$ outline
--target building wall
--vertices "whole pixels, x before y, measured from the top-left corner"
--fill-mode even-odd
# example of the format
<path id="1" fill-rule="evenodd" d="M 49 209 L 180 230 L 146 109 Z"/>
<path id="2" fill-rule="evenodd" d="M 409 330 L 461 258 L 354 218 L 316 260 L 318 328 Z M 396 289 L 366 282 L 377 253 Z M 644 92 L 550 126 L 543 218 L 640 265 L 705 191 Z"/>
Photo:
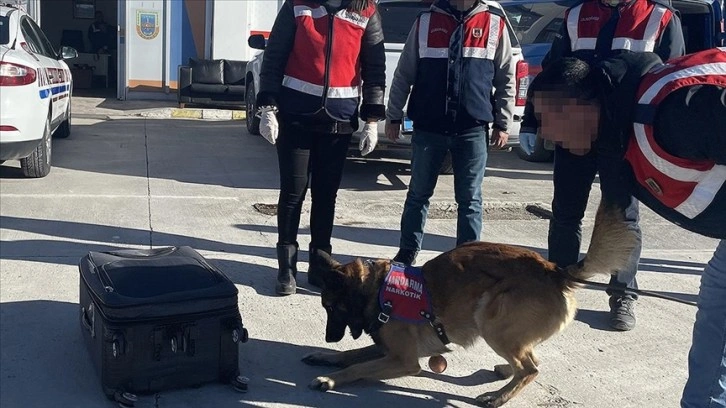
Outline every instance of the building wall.
<path id="1" fill-rule="evenodd" d="M 190 58 L 203 58 L 205 45 L 206 6 L 204 0 L 126 0 L 127 19 L 126 40 L 128 60 L 127 64 L 128 92 L 151 92 L 168 94 L 171 98 L 178 85 L 178 67 L 187 63 Z M 145 34 L 140 26 L 153 20 L 143 20 L 152 16 L 156 29 L 147 28 L 148 32 L 159 31 L 156 35 Z"/>

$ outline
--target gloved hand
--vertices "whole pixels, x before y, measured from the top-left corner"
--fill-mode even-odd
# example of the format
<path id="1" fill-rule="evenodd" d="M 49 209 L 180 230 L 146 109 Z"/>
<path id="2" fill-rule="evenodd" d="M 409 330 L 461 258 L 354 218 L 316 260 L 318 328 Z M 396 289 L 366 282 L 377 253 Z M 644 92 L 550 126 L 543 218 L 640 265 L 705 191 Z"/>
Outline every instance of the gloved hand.
<path id="1" fill-rule="evenodd" d="M 519 143 L 522 150 L 528 155 L 533 154 L 535 149 L 536 143 L 536 134 L 532 133 L 519 133 Z"/>
<path id="2" fill-rule="evenodd" d="M 377 121 L 372 123 L 366 123 L 363 128 L 361 132 L 359 146 L 360 151 L 362 156 L 365 156 L 372 152 L 375 148 L 378 140 L 378 125 Z"/>
<path id="3" fill-rule="evenodd" d="M 278 136 L 279 128 L 278 120 L 276 116 L 277 108 L 273 106 L 263 106 L 258 109 L 256 116 L 260 118 L 259 130 L 261 135 L 270 143 L 274 145 Z"/>

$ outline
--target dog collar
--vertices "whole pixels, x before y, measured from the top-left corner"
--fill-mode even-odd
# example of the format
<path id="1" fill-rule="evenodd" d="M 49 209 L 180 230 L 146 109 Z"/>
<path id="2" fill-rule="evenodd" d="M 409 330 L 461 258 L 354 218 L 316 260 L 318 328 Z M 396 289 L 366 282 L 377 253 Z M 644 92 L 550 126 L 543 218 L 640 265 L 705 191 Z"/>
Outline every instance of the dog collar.
<path id="1" fill-rule="evenodd" d="M 371 330 L 375 331 L 392 318 L 396 320 L 417 324 L 430 323 L 437 335 L 444 344 L 450 343 L 442 324 L 435 317 L 432 309 L 430 295 L 426 287 L 421 267 L 407 266 L 393 261 L 389 270 L 379 291 L 379 302 L 380 312 Z"/>

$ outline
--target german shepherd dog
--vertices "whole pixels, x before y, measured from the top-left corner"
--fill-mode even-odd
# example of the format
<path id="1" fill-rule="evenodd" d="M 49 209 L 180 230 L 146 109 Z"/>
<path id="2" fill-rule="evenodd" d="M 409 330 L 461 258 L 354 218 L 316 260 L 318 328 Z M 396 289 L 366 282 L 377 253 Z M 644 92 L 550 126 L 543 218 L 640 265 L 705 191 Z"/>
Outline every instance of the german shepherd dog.
<path id="1" fill-rule="evenodd" d="M 597 274 L 612 274 L 625 266 L 639 238 L 624 225 L 622 213 L 601 204 L 597 214 L 591 244 L 584 260 L 563 270 L 531 250 L 505 244 L 474 242 L 462 245 L 425 263 L 421 270 L 429 292 L 434 315 L 443 326 L 450 342 L 469 348 L 480 337 L 509 364 L 494 367 L 495 372 L 503 378 L 513 377 L 510 382 L 497 391 L 482 394 L 475 399 L 484 407 L 499 407 L 517 394 L 538 375 L 538 360 L 534 353 L 534 347 L 564 329 L 576 315 L 576 303 L 573 292 L 580 285 L 569 278 L 587 279 Z M 364 262 L 359 259 L 343 265 L 328 257 L 321 299 L 327 313 L 326 342 L 338 342 L 343 338 L 347 326 L 355 340 L 364 332 L 372 337 L 374 344 L 360 349 L 338 352 L 316 352 L 303 357 L 304 362 L 311 365 L 343 367 L 338 371 L 316 378 L 310 383 L 309 388 L 325 391 L 362 379 L 381 380 L 417 374 L 421 371 L 418 358 L 440 355 L 450 351 L 429 324 L 418 324 L 392 319 L 384 324 L 375 324 L 381 310 L 379 303 L 379 290 L 391 265 L 390 259 Z"/>

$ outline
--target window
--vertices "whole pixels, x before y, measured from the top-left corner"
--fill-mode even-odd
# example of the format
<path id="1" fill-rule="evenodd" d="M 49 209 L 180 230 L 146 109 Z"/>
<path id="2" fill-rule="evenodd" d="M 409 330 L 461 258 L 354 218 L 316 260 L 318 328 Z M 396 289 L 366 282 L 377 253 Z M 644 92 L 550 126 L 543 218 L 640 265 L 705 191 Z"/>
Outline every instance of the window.
<path id="1" fill-rule="evenodd" d="M 44 55 L 50 58 L 57 58 L 58 53 L 50 42 L 47 38 L 44 33 L 38 25 L 34 21 L 30 20 L 28 21 L 36 34 L 36 36 L 40 42 L 42 47 L 44 50 Z"/>
<path id="2" fill-rule="evenodd" d="M 0 16 L 0 44 L 8 44 L 10 40 L 9 21 L 9 17 L 7 16 Z"/>
<path id="3" fill-rule="evenodd" d="M 505 11 L 512 25 L 516 36 L 522 45 L 539 44 L 547 44 L 551 43 L 563 24 L 566 7 L 553 2 L 551 3 L 526 3 L 508 6 L 505 7 Z"/>
<path id="4" fill-rule="evenodd" d="M 419 13 L 430 8 L 430 3 L 423 3 L 419 4 L 411 3 L 384 3 L 378 5 L 381 18 L 385 42 L 390 43 L 405 43 L 409 33 Z"/>
<path id="5" fill-rule="evenodd" d="M 32 52 L 40 55 L 44 55 L 44 51 L 41 45 L 41 43 L 29 22 L 28 18 L 22 18 L 21 21 L 21 32 L 24 38 L 27 45 Z"/>

